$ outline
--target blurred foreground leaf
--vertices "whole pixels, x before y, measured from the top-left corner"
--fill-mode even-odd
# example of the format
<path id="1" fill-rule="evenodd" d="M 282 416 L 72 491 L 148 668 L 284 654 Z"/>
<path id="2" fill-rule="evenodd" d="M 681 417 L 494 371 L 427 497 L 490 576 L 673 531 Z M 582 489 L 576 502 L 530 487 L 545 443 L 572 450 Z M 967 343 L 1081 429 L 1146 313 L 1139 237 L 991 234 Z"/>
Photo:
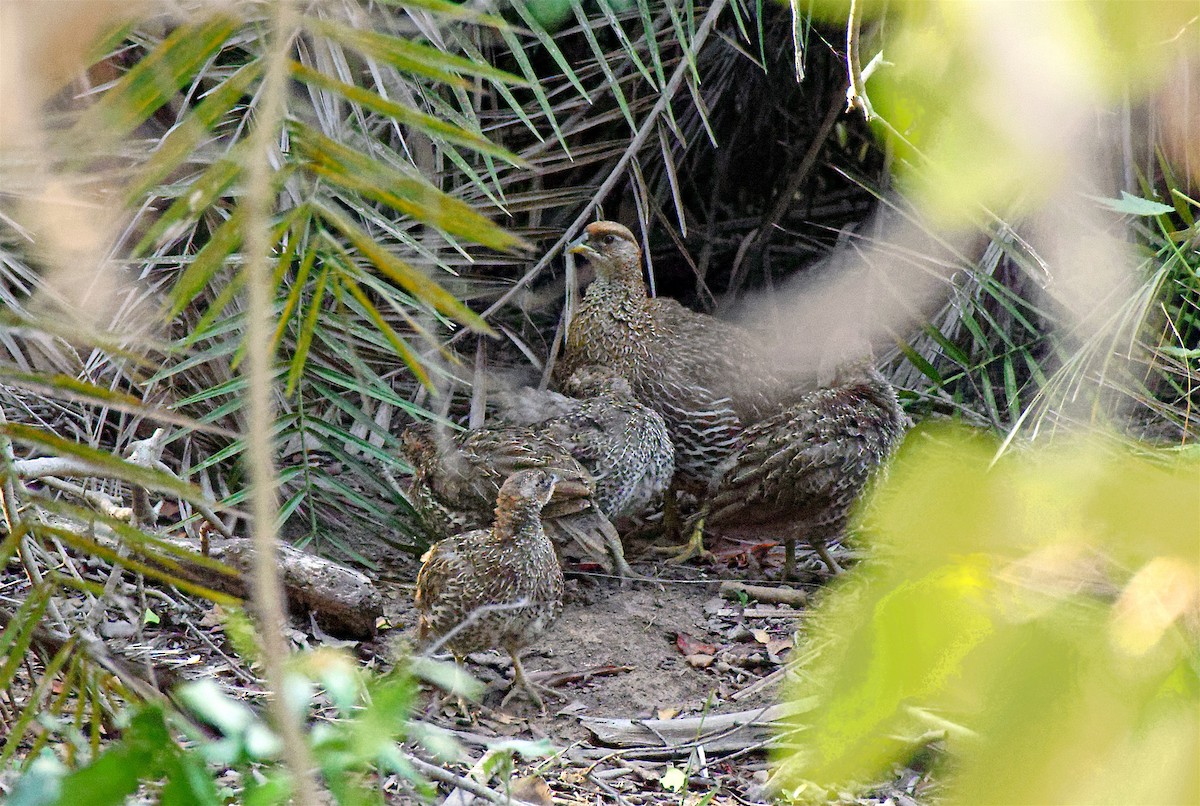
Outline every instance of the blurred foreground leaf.
<path id="1" fill-rule="evenodd" d="M 823 601 L 811 630 L 832 642 L 807 670 L 823 692 L 802 748 L 779 758 L 786 788 L 875 778 L 936 736 L 943 737 L 953 765 L 948 801 L 962 803 L 1176 803 L 1200 801 L 1200 675 L 1197 622 L 1200 587 L 1200 462 L 1193 453 L 1155 450 L 1102 437 L 1072 440 L 1047 448 L 995 458 L 997 442 L 964 430 L 919 429 L 910 437 L 862 524 L 878 557 Z"/>
<path id="2" fill-rule="evenodd" d="M 879 55 L 887 64 L 863 78 L 879 131 L 896 151 L 898 178 L 907 191 L 941 222 L 957 225 L 973 220 L 980 205 L 997 210 L 1031 210 L 1045 202 L 1045 194 L 1068 172 L 1080 146 L 1076 139 L 1062 136 L 1062 122 L 1125 97 L 1144 98 L 1171 78 L 1170 68 L 1185 54 L 1196 54 L 1196 4 L 1174 0 L 1082 0 L 1053 3 L 1004 2 L 966 3 L 955 0 L 901 0 L 892 4 L 867 0 L 858 4 L 867 22 L 877 22 L 886 9 L 886 24 L 863 27 L 862 64 Z M 813 0 L 814 14 L 829 20 L 843 21 L 851 4 L 835 0 Z"/>

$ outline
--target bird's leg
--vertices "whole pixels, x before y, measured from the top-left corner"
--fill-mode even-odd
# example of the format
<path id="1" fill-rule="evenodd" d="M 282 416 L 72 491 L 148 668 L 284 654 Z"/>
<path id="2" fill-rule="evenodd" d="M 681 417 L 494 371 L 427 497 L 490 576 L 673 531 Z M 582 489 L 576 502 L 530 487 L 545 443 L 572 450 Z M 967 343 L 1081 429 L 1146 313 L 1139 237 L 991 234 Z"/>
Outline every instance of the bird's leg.
<path id="1" fill-rule="evenodd" d="M 469 721 L 472 725 L 476 724 L 475 715 L 471 712 L 465 699 L 462 694 L 458 693 L 454 695 L 458 716 L 462 719 Z M 431 705 L 426 709 L 427 714 L 440 711 L 446 706 L 451 696 L 450 692 L 440 691 L 432 696 Z M 454 654 L 454 662 L 461 671 L 465 666 L 465 658 Z"/>
<path id="2" fill-rule="evenodd" d="M 790 580 L 794 577 L 795 569 L 795 561 L 796 555 L 795 548 L 796 538 L 793 536 L 786 539 L 784 543 L 785 553 L 784 565 L 782 571 L 782 581 L 786 582 Z"/>
<path id="3" fill-rule="evenodd" d="M 691 531 L 687 542 L 681 546 L 658 547 L 654 550 L 671 555 L 665 561 L 670 564 L 679 564 L 694 558 L 706 560 L 711 560 L 713 556 L 704 546 L 704 534 L 703 530 L 705 517 L 701 516 L 696 521 Z"/>
<path id="4" fill-rule="evenodd" d="M 509 653 L 511 658 L 514 672 L 514 679 L 509 691 L 502 700 L 501 707 L 505 707 L 512 696 L 516 693 L 519 688 L 523 689 L 544 714 L 547 709 L 539 691 L 565 701 L 567 697 L 553 688 L 536 684 L 529 680 L 525 673 L 517 651 L 509 648 Z"/>
<path id="5" fill-rule="evenodd" d="M 836 561 L 829 552 L 824 540 L 819 538 L 809 538 L 810 544 L 817 553 L 833 575 L 837 575 L 843 573 L 843 569 Z M 789 541 L 789 547 L 791 547 L 793 541 Z"/>
<path id="6" fill-rule="evenodd" d="M 673 480 L 664 494 L 663 507 L 662 532 L 667 538 L 681 538 L 683 533 L 683 525 L 680 517 L 678 497 L 680 491 Z"/>
<path id="7" fill-rule="evenodd" d="M 625 559 L 622 544 L 619 533 L 602 514 L 601 517 L 604 522 L 601 529 L 608 553 L 613 563 L 616 572 L 620 577 L 623 586 L 627 580 L 637 576 Z"/>

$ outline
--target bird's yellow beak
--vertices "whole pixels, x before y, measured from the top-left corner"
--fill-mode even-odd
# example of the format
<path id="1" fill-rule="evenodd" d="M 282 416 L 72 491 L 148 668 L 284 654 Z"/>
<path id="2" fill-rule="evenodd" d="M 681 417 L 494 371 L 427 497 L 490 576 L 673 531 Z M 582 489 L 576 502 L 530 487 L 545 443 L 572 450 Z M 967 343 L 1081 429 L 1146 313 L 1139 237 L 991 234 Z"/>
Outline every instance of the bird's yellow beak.
<path id="1" fill-rule="evenodd" d="M 595 254 L 595 251 L 589 243 L 588 235 L 586 232 L 568 245 L 567 251 L 572 254 L 578 254 L 586 256 Z"/>

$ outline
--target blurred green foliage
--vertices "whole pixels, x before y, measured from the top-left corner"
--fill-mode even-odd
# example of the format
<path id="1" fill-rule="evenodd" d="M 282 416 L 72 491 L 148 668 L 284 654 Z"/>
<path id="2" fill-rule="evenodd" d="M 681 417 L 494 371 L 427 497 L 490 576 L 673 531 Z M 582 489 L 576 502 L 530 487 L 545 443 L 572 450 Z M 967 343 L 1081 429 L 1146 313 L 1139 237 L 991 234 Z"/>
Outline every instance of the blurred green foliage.
<path id="1" fill-rule="evenodd" d="M 904 0 L 890 3 L 862 2 L 864 20 L 861 49 L 863 66 L 878 52 L 884 63 L 867 78 L 866 89 L 877 117 L 873 124 L 896 151 L 898 177 L 912 197 L 944 223 L 962 224 L 976 219 L 981 206 L 1003 214 L 1013 208 L 1029 210 L 1046 200 L 1038 195 L 1057 185 L 1051 179 L 1070 169 L 1070 156 L 1081 154 L 1078 141 L 1055 139 L 1060 127 L 1046 122 L 1076 115 L 1093 103 L 1111 104 L 1125 97 L 1140 98 L 1160 85 L 1182 51 L 1200 49 L 1194 26 L 1196 3 L 1176 0 L 1078 0 L 1069 2 L 971 3 L 958 0 Z M 814 15 L 844 23 L 848 3 L 813 0 Z M 871 25 L 886 12 L 886 24 Z"/>
<path id="2" fill-rule="evenodd" d="M 966 429 L 920 428 L 910 436 L 861 523 L 875 556 L 829 594 L 814 614 L 809 637 L 828 640 L 793 697 L 821 692 L 821 706 L 807 716 L 802 748 L 779 758 L 784 787 L 802 792 L 879 775 L 935 738 L 944 738 L 950 761 L 948 803 L 1179 803 L 1200 801 L 1200 491 L 1200 450 L 1155 450 L 1102 435 L 1063 441 L 1051 447 L 997 455 L 997 440 Z"/>
<path id="3" fill-rule="evenodd" d="M 292 785 L 289 772 L 279 763 L 280 739 L 255 708 L 227 694 L 211 679 L 201 679 L 181 685 L 174 693 L 179 712 L 153 702 L 128 711 L 118 739 L 73 772 L 48 749 L 30 765 L 12 792 L 11 806 L 119 806 L 138 793 L 162 804 L 218 804 L 232 802 L 263 805 L 290 803 Z M 409 782 L 409 791 L 430 800 L 435 792 L 411 762 L 401 741 L 441 760 L 455 759 L 462 751 L 449 735 L 409 719 L 421 679 L 465 696 L 478 697 L 479 685 L 450 665 L 422 659 L 403 661 L 388 675 L 371 674 L 344 652 L 318 649 L 294 661 L 285 692 L 291 707 L 302 713 L 320 709 L 331 719 L 320 721 L 308 734 L 311 751 L 334 802 L 345 804 L 382 804 L 386 798 L 378 776 L 397 775 Z M 493 764 L 501 768 L 517 751 L 527 755 L 545 750 L 530 743 L 512 743 L 493 748 Z"/>

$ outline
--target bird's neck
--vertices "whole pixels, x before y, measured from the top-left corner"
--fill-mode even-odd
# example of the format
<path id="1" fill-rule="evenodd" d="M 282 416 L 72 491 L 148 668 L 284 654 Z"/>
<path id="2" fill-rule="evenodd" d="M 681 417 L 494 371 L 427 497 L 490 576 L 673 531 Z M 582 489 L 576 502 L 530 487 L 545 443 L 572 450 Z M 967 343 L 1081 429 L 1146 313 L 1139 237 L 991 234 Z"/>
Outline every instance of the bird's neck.
<path id="1" fill-rule="evenodd" d="M 888 427 L 898 431 L 904 428 L 904 414 L 894 387 L 886 379 L 874 366 L 867 365 L 863 367 L 851 381 L 851 386 L 859 395 L 886 415 Z"/>
<path id="2" fill-rule="evenodd" d="M 496 535 L 508 539 L 542 534 L 541 511 L 536 505 L 523 503 L 513 506 L 498 506 L 495 511 L 495 521 L 494 530 Z"/>
<path id="3" fill-rule="evenodd" d="M 578 314 L 583 319 L 607 320 L 628 323 L 631 327 L 641 328 L 650 317 L 646 287 L 639 272 L 635 273 L 630 271 L 613 276 L 599 276 L 590 284 L 585 293 Z"/>

